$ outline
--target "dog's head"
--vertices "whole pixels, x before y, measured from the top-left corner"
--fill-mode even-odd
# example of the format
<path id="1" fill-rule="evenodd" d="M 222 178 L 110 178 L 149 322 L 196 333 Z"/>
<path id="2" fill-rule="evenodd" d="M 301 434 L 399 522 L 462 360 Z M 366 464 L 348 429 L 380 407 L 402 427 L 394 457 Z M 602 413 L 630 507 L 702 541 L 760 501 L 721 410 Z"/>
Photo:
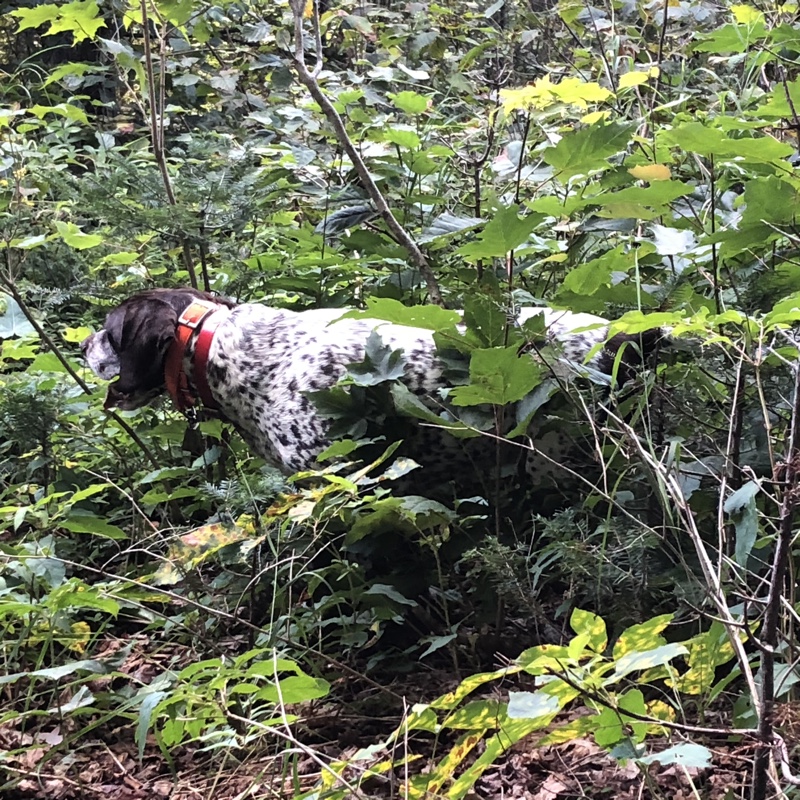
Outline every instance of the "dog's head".
<path id="1" fill-rule="evenodd" d="M 187 288 L 149 290 L 130 297 L 109 313 L 102 329 L 86 338 L 80 345 L 89 367 L 98 377 L 107 380 L 118 378 L 108 387 L 105 408 L 117 407 L 123 410 L 131 410 L 144 406 L 165 390 L 164 370 L 167 353 L 175 337 L 178 320 L 181 314 L 194 299 L 203 298 L 225 306 L 233 306 L 229 302 L 196 290 Z"/>

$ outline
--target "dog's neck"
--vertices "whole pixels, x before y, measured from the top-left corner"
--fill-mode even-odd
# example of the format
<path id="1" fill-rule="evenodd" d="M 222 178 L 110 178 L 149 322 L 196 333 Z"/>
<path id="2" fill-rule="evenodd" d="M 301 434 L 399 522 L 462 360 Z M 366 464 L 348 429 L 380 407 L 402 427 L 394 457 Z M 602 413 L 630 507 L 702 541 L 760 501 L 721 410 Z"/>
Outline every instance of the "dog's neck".
<path id="1" fill-rule="evenodd" d="M 227 317 L 230 308 L 206 299 L 195 298 L 190 302 L 179 316 L 174 339 L 167 354 L 165 362 L 165 383 L 169 394 L 178 409 L 184 412 L 195 406 L 199 399 L 206 408 L 219 409 L 218 405 L 211 392 L 207 378 L 207 365 L 209 353 L 216 329 L 220 322 Z M 193 386 L 191 385 L 186 370 L 187 355 L 193 341 L 194 351 L 191 357 Z"/>

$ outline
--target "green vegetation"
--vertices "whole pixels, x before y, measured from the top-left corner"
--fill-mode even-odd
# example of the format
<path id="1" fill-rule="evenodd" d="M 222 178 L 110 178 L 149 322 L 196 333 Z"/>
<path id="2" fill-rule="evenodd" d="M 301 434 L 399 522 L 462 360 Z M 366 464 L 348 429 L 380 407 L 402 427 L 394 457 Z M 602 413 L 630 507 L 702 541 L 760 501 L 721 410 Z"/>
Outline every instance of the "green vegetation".
<path id="1" fill-rule="evenodd" d="M 497 0 L 484 3 L 183 0 L 0 0 L 0 689 L 0 790 L 14 797 L 279 797 L 296 798 L 639 797 L 746 798 L 799 797 L 797 527 L 800 469 L 800 377 L 796 326 L 800 319 L 800 180 L 794 167 L 800 124 L 800 18 L 797 5 Z M 403 495 L 392 480 L 414 468 L 378 441 L 390 403 L 402 417 L 440 422 L 397 382 L 393 355 L 376 347 L 323 401 L 341 434 L 315 472 L 287 478 L 255 458 L 227 425 L 208 417 L 193 428 L 167 404 L 123 415 L 102 411 L 105 386 L 84 369 L 77 346 L 117 301 L 144 287 L 190 285 L 290 308 L 357 306 L 374 316 L 433 329 L 443 349 L 457 347 L 452 398 L 471 423 L 451 425 L 453 436 L 496 435 L 506 403 L 520 401 L 517 435 L 532 418 L 542 431 L 566 430 L 587 448 L 554 487 L 534 492 L 514 475 L 482 498 Z M 509 313 L 540 301 L 613 319 L 612 334 L 668 327 L 672 340 L 651 368 L 617 392 L 595 381 L 566 389 L 518 351 L 542 330 L 509 328 Z M 455 309 L 463 309 L 466 334 L 455 333 Z"/>

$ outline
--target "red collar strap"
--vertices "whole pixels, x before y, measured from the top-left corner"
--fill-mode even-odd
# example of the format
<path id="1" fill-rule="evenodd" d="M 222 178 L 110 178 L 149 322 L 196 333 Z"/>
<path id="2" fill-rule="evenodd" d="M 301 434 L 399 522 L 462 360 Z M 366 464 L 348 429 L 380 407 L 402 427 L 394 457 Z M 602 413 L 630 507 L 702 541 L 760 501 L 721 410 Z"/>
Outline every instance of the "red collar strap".
<path id="1" fill-rule="evenodd" d="M 226 318 L 229 309 L 209 301 L 198 299 L 192 301 L 179 318 L 174 339 L 167 354 L 165 365 L 165 381 L 168 392 L 179 410 L 184 411 L 194 406 L 198 398 L 207 407 L 215 409 L 219 408 L 211 393 L 207 378 L 207 366 L 210 348 L 218 325 Z M 193 378 L 197 396 L 191 390 L 184 367 L 184 362 L 188 344 L 197 330 L 197 335 L 194 354 Z"/>

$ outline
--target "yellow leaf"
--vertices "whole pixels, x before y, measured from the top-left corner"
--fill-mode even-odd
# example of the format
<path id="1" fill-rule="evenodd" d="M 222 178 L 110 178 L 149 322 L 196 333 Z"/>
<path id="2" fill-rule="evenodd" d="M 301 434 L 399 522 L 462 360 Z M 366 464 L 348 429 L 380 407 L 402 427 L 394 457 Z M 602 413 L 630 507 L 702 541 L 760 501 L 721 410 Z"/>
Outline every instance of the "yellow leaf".
<path id="1" fill-rule="evenodd" d="M 304 10 L 303 16 L 307 19 L 313 18 L 314 14 L 314 0 L 307 0 Z"/>
<path id="2" fill-rule="evenodd" d="M 764 16 L 762 12 L 748 5 L 732 5 L 731 11 L 737 23 L 744 25 L 753 25 L 764 22 Z"/>
<path id="3" fill-rule="evenodd" d="M 218 523 L 212 523 L 195 529 L 175 539 L 169 548 L 166 557 L 154 574 L 152 580 L 155 585 L 171 585 L 176 583 L 188 572 L 194 569 L 225 546 L 244 541 L 247 537 L 247 532 L 235 525 L 229 526 Z"/>
<path id="4" fill-rule="evenodd" d="M 624 74 L 619 78 L 618 85 L 619 89 L 627 88 L 645 83 L 649 78 L 649 72 L 639 71 L 632 71 Z"/>
<path id="5" fill-rule="evenodd" d="M 76 622 L 71 625 L 71 629 L 73 636 L 68 645 L 69 650 L 79 653 L 83 653 L 91 635 L 91 628 L 87 622 Z"/>
<path id="6" fill-rule="evenodd" d="M 581 123 L 588 125 L 591 125 L 601 120 L 610 119 L 611 113 L 607 111 L 598 110 L 598 111 L 591 112 L 585 115 L 580 118 Z"/>
<path id="7" fill-rule="evenodd" d="M 581 108 L 587 108 L 589 103 L 603 102 L 610 97 L 612 93 L 595 82 L 584 82 L 577 78 L 566 78 L 557 84 L 553 84 L 548 75 L 527 86 L 515 89 L 505 89 L 500 92 L 505 114 L 515 110 L 542 110 L 559 103 L 575 105 Z"/>
<path id="8" fill-rule="evenodd" d="M 67 327 L 62 334 L 65 341 L 72 343 L 77 343 L 83 341 L 86 337 L 90 335 L 91 331 L 88 327 L 83 326 L 75 328 Z"/>
<path id="9" fill-rule="evenodd" d="M 584 82 L 577 78 L 566 78 L 552 88 L 553 93 L 563 102 L 577 105 L 582 108 L 587 108 L 589 102 L 602 102 L 611 97 L 612 93 L 595 82 Z"/>
<path id="10" fill-rule="evenodd" d="M 637 166 L 627 170 L 636 180 L 654 181 L 669 180 L 671 176 L 670 168 L 665 165 L 659 164 L 649 164 Z"/>
<path id="11" fill-rule="evenodd" d="M 506 114 L 515 110 L 528 110 L 532 108 L 542 109 L 553 103 L 551 90 L 552 86 L 548 75 L 527 86 L 515 89 L 501 89 L 500 94 L 503 105 L 503 109 Z"/>

